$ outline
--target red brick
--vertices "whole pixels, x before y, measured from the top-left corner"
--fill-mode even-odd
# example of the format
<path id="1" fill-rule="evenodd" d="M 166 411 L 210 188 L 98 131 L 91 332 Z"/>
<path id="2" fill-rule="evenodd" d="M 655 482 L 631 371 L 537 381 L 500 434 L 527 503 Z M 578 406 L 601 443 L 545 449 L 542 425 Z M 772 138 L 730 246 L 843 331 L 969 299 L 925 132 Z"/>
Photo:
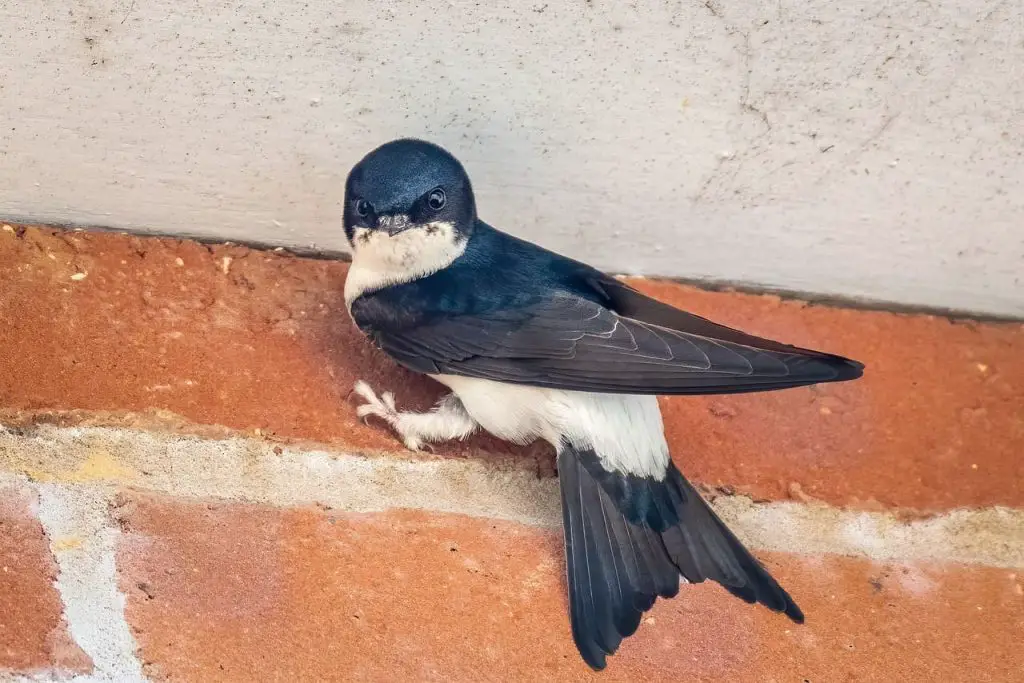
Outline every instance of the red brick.
<path id="1" fill-rule="evenodd" d="M 770 500 L 784 496 L 792 483 L 799 484 L 803 493 L 835 504 L 872 503 L 932 510 L 997 504 L 1015 506 L 1024 504 L 1024 379 L 1024 324 L 960 322 L 926 315 L 902 315 L 818 306 L 766 296 L 715 293 L 645 280 L 635 283 L 649 294 L 673 304 L 760 335 L 855 358 L 867 364 L 865 376 L 858 381 L 759 394 L 711 397 L 682 397 L 663 400 L 666 428 L 675 459 L 696 479 L 710 485 L 733 484 L 742 491 Z"/>
<path id="2" fill-rule="evenodd" d="M 29 228 L 17 235 L 0 231 L 0 279 L 6 287 L 0 301 L 0 420 L 25 421 L 55 412 L 66 421 L 149 423 L 154 413 L 179 415 L 179 428 L 201 431 L 208 424 L 283 438 L 323 441 L 366 452 L 401 449 L 385 429 L 360 424 L 345 397 L 357 377 L 396 391 L 404 407 L 426 407 L 440 393 L 438 385 L 405 372 L 367 344 L 349 320 L 341 297 L 347 264 L 225 246 L 208 247 L 189 241 Z M 766 498 L 783 498 L 792 489 L 831 503 L 902 506 L 926 510 L 1024 503 L 1024 326 L 1016 323 L 954 323 L 942 318 L 839 309 L 762 296 L 704 291 L 665 282 L 639 281 L 638 286 L 659 297 L 723 322 L 778 339 L 851 356 L 868 364 L 866 378 L 854 383 L 747 396 L 665 399 L 666 426 L 675 457 L 694 479 Z M 525 452 L 493 439 L 477 438 L 467 444 L 441 448 L 442 455 Z M 525 451 L 549 473 L 553 468 L 546 448 Z"/>
<path id="3" fill-rule="evenodd" d="M 1019 643 L 1024 641 L 1024 601 L 1021 578 L 1007 570 L 957 566 L 898 566 L 840 557 L 767 556 L 765 561 L 806 611 L 809 622 L 801 628 L 766 610 L 744 605 L 715 585 L 684 586 L 679 598 L 659 603 L 635 636 L 627 640 L 602 675 L 593 675 L 579 659 L 570 638 L 564 594 L 560 535 L 509 523 L 409 512 L 368 515 L 337 514 L 314 509 L 282 510 L 245 505 L 183 503 L 139 494 L 127 499 L 120 512 L 126 533 L 118 554 L 122 588 L 128 595 L 127 613 L 151 677 L 177 681 L 328 680 L 393 681 L 398 680 L 813 681 L 987 681 L 1003 683 L 1020 679 Z"/>
<path id="4" fill-rule="evenodd" d="M 44 531 L 33 511 L 34 500 L 30 491 L 14 487 L 0 488 L 0 671 L 28 674 L 42 671 L 87 672 L 92 670 L 92 661 L 71 639 L 64 621 L 61 602 L 53 583 L 57 572 Z"/>

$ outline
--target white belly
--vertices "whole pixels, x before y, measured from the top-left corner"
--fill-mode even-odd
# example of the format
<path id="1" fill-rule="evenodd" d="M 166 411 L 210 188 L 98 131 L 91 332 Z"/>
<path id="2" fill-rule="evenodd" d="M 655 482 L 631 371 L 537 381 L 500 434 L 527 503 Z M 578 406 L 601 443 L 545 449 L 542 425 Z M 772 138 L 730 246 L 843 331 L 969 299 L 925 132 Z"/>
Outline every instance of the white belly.
<path id="1" fill-rule="evenodd" d="M 468 413 L 484 430 L 502 439 L 522 444 L 541 438 L 561 450 L 564 440 L 581 449 L 593 449 L 608 470 L 662 479 L 669 460 L 668 448 L 664 438 L 662 418 L 656 397 L 591 393 L 532 387 L 450 375 L 434 375 L 435 379 L 449 386 L 458 397 Z"/>

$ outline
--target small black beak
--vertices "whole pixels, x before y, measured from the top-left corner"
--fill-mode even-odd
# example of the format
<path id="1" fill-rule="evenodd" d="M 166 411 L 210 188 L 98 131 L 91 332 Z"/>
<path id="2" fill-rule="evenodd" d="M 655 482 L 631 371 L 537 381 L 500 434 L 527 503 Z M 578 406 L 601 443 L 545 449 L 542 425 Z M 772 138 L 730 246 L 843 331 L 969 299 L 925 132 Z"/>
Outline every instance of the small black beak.
<path id="1" fill-rule="evenodd" d="M 392 236 L 402 232 L 408 229 L 413 225 L 410 221 L 408 216 L 403 214 L 394 214 L 390 215 L 378 215 L 377 230 L 383 230 Z"/>

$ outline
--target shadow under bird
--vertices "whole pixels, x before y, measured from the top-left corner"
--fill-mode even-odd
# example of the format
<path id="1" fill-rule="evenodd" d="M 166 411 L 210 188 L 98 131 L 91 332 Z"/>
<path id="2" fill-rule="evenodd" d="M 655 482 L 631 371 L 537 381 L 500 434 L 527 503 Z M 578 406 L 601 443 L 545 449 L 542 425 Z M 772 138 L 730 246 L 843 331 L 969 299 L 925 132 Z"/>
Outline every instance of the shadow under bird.
<path id="1" fill-rule="evenodd" d="M 801 624 L 805 616 L 791 597 L 725 525 L 671 461 L 656 395 L 712 394 L 765 391 L 859 378 L 864 366 L 852 360 L 752 336 L 666 305 L 591 267 L 501 232 L 479 220 L 471 183 L 462 165 L 446 150 L 421 140 L 403 139 L 384 144 L 367 155 L 350 171 L 345 190 L 344 227 L 353 258 L 345 285 L 346 304 L 359 329 L 402 366 L 435 379 L 452 389 L 429 413 L 400 412 L 390 391 L 379 396 L 363 381 L 354 388 L 364 402 L 357 414 L 383 418 L 412 450 L 431 442 L 464 438 L 479 429 L 520 445 L 541 438 L 555 446 L 561 492 L 571 633 L 584 661 L 600 670 L 658 598 L 677 595 L 681 577 L 691 584 L 711 579 L 742 600 L 763 605 Z"/>

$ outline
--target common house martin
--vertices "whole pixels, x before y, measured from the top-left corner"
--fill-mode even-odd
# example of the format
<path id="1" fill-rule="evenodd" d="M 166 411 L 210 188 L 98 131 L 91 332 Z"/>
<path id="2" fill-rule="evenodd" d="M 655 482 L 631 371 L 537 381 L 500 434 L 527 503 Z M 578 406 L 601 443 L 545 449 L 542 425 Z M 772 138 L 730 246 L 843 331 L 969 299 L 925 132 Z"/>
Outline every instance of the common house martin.
<path id="1" fill-rule="evenodd" d="M 679 592 L 680 577 L 691 584 L 711 579 L 745 602 L 760 603 L 800 624 L 805 617 L 793 599 L 732 533 L 677 468 L 669 455 L 657 395 L 750 393 L 860 378 L 862 363 L 749 335 L 653 300 L 614 277 L 493 228 L 479 219 L 471 182 L 461 163 L 442 147 L 419 140 L 401 138 L 370 151 L 350 172 L 345 188 L 344 229 L 353 256 L 344 291 L 346 304 L 357 327 L 401 366 L 432 377 L 452 390 L 428 413 L 402 412 L 390 391 L 379 395 L 362 380 L 353 389 L 365 401 L 356 414 L 381 418 L 414 450 L 432 442 L 465 438 L 479 429 L 520 445 L 542 438 L 555 448 L 561 493 L 571 632 L 584 662 L 601 670 L 624 638 L 633 634 L 658 597 L 671 598 Z"/>

